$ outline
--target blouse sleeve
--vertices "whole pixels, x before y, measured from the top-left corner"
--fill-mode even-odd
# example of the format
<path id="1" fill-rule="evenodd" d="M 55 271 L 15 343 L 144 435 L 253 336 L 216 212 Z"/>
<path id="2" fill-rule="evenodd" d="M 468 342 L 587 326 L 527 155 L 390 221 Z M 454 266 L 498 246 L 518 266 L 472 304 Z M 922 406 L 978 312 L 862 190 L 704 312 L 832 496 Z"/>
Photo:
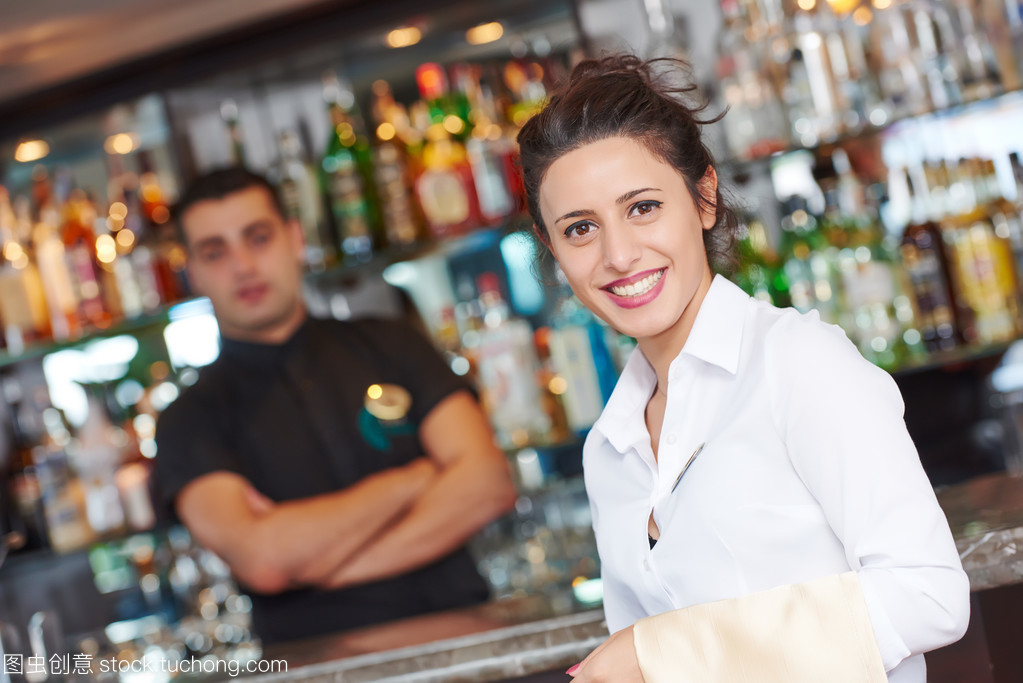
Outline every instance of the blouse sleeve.
<path id="1" fill-rule="evenodd" d="M 705 681 L 758 682 L 827 681 L 831 683 L 883 683 L 887 681 L 857 575 L 849 572 L 798 584 L 783 586 L 733 599 L 696 605 L 642 619 L 635 623 L 633 634 L 638 663 L 646 683 L 701 683 Z"/>
<path id="2" fill-rule="evenodd" d="M 794 316 L 790 319 L 797 328 L 784 336 L 793 344 L 777 345 L 779 357 L 769 365 L 774 371 L 776 421 L 796 472 L 819 503 L 833 531 L 842 542 L 850 567 L 857 572 L 885 669 L 889 671 L 907 657 L 937 648 L 962 638 L 969 620 L 969 585 L 944 514 L 940 508 L 904 422 L 904 403 L 892 376 L 865 360 L 839 327 L 822 324 L 812 316 Z"/>

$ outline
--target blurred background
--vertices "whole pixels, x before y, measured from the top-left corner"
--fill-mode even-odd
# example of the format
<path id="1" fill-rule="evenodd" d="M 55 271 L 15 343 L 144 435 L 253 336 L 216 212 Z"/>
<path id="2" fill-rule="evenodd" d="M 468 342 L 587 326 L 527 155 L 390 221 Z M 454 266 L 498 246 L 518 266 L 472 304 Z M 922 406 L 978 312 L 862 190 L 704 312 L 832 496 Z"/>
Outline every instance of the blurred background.
<path id="1" fill-rule="evenodd" d="M 721 176 L 741 214 L 741 268 L 730 276 L 754 296 L 820 316 L 842 327 L 866 357 L 892 373 L 906 397 L 906 420 L 932 483 L 939 488 L 987 473 L 1023 469 L 1023 273 L 1023 4 L 1016 0 L 387 0 L 134 1 L 43 0 L 3 6 L 0 28 L 0 617 L 9 642 L 73 642 L 72 651 L 138 657 L 256 658 L 260 646 L 248 630 L 247 603 L 221 562 L 195 544 L 153 495 L 154 428 L 159 414 L 219 353 L 218 329 L 208 302 L 190 293 L 171 209 L 183 185 L 202 172 L 237 162 L 269 175 L 307 236 L 306 297 L 315 316 L 406 316 L 431 337 L 454 371 L 475 381 L 521 492 L 515 511 L 476 538 L 473 550 L 497 597 L 545 594 L 567 611 L 600 605 L 599 568 L 581 476 L 581 439 L 598 414 L 635 342 L 610 330 L 575 301 L 562 276 L 531 239 L 517 169 L 516 132 L 579 60 L 611 51 L 686 58 L 713 112 L 729 111 L 722 121 L 704 128 Z"/>

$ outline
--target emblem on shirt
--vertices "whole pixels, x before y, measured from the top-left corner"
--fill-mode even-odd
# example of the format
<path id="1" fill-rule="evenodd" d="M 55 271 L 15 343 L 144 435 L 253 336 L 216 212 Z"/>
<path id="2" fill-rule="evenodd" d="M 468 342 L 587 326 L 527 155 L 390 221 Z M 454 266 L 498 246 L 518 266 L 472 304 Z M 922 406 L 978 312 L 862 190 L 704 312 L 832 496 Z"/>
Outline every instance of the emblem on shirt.
<path id="1" fill-rule="evenodd" d="M 372 384 L 367 389 L 364 396 L 363 408 L 359 417 L 359 427 L 362 435 L 370 445 L 378 450 L 389 450 L 391 446 L 391 438 L 415 433 L 415 426 L 407 422 L 406 417 L 411 406 L 412 400 L 410 393 L 403 387 L 393 384 Z"/>

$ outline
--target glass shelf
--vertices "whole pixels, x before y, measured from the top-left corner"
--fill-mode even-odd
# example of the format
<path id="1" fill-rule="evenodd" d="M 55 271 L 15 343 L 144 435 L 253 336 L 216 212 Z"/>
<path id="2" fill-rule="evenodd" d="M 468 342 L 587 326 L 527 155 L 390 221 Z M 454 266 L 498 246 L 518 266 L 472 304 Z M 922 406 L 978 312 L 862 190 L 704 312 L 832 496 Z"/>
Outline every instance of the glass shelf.
<path id="1" fill-rule="evenodd" d="M 919 359 L 905 363 L 889 372 L 897 378 L 930 370 L 952 366 L 968 364 L 978 361 L 1002 356 L 1017 340 L 980 345 L 965 346 L 947 351 L 933 352 Z"/>
<path id="2" fill-rule="evenodd" d="M 368 274 L 377 275 L 392 264 L 438 255 L 449 256 L 463 252 L 473 251 L 491 244 L 502 236 L 529 227 L 529 218 L 518 214 L 498 223 L 482 226 L 460 234 L 437 238 L 431 238 L 412 245 L 386 248 L 377 252 L 366 262 L 340 262 L 320 271 L 311 271 L 306 274 L 306 281 L 315 285 L 330 282 L 352 276 L 357 277 Z"/>
<path id="3" fill-rule="evenodd" d="M 378 276 L 388 266 L 399 262 L 413 260 L 433 255 L 450 255 L 466 251 L 472 251 L 491 244 L 504 235 L 522 228 L 528 225 L 527 218 L 516 216 L 498 224 L 482 227 L 463 234 L 427 241 L 404 248 L 389 248 L 376 253 L 372 259 L 365 263 L 339 263 L 322 271 L 309 272 L 304 276 L 307 282 L 314 285 L 322 285 L 349 277 L 368 275 Z M 145 330 L 165 325 L 170 321 L 170 311 L 175 308 L 201 299 L 201 297 L 192 297 L 166 305 L 159 309 L 135 318 L 118 321 L 105 328 L 93 328 L 74 338 L 59 341 L 47 340 L 26 344 L 24 350 L 18 353 L 12 353 L 8 350 L 0 350 L 0 368 L 39 358 L 58 351 L 78 347 L 91 341 L 123 335 L 133 335 Z"/>
<path id="4" fill-rule="evenodd" d="M 960 115 L 998 107 L 1015 100 L 1023 102 L 1023 88 L 1000 93 L 990 97 L 956 104 L 943 108 L 894 118 L 879 126 L 867 125 L 860 128 L 843 132 L 833 139 L 823 140 L 814 145 L 801 145 L 794 142 L 783 150 L 750 158 L 740 158 L 733 156 L 723 157 L 718 163 L 723 167 L 732 169 L 737 173 L 746 173 L 761 169 L 780 157 L 796 152 L 809 151 L 839 147 L 848 142 L 873 138 L 908 122 L 937 117 L 951 118 Z"/>
<path id="5" fill-rule="evenodd" d="M 182 300 L 166 306 L 158 310 L 135 318 L 118 321 L 105 328 L 91 328 L 78 337 L 62 340 L 45 340 L 28 344 L 20 353 L 12 353 L 7 349 L 0 351 L 0 368 L 26 361 L 40 358 L 54 352 L 77 347 L 97 339 L 103 339 L 123 335 L 134 335 L 141 331 L 165 325 L 169 321 L 168 310 L 189 300 Z"/>

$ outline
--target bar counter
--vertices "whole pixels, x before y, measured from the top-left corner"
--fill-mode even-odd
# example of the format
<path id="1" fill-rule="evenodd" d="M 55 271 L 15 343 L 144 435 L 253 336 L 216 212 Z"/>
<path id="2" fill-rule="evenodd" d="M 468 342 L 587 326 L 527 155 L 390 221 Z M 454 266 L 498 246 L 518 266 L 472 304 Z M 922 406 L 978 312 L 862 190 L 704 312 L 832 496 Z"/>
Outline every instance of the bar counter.
<path id="1" fill-rule="evenodd" d="M 602 609 L 586 609 L 573 605 L 566 595 L 532 597 L 493 602 L 474 607 L 421 616 L 363 629 L 267 648 L 263 660 L 286 659 L 289 672 L 246 677 L 258 681 L 309 681 L 319 683 L 357 683 L 375 681 L 394 683 L 458 683 L 474 681 L 501 681 L 540 672 L 565 669 L 578 662 L 608 637 Z"/>
<path id="2" fill-rule="evenodd" d="M 970 578 L 971 588 L 974 592 L 1023 583 L 1023 474 L 994 474 L 976 478 L 964 483 L 942 489 L 937 492 L 938 500 L 948 519 L 964 568 Z"/>
<path id="3" fill-rule="evenodd" d="M 268 648 L 262 658 L 287 660 L 289 672 L 246 677 L 254 681 L 314 681 L 318 683 L 356 683 L 372 681 L 387 683 L 459 683 L 473 681 L 500 681 L 566 668 L 579 661 L 608 636 L 601 609 L 585 609 L 563 594 L 495 602 L 466 609 L 418 617 L 379 626 Z M 1017 595 L 1023 580 L 1023 476 L 998 473 L 937 491 L 938 499 L 946 513 L 974 592 L 1013 587 Z M 984 614 L 990 643 L 994 626 L 1001 633 L 1020 629 L 1023 613 L 1017 613 L 1011 624 L 992 624 Z"/>

